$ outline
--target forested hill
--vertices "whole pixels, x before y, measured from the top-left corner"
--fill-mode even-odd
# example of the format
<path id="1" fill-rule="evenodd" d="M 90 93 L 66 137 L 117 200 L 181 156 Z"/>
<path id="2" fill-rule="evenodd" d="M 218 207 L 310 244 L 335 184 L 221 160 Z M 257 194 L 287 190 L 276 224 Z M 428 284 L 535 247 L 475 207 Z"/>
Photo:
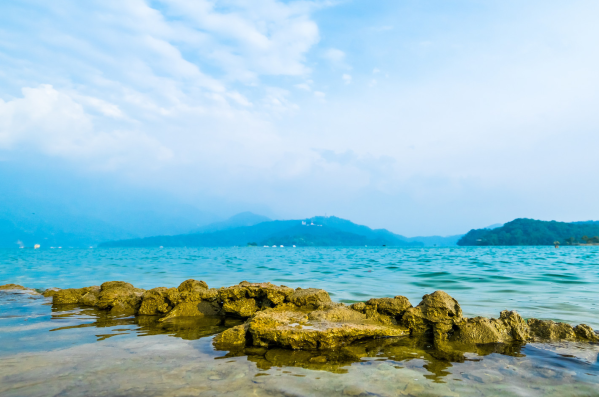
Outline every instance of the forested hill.
<path id="1" fill-rule="evenodd" d="M 337 217 L 315 217 L 305 220 L 269 221 L 250 226 L 236 227 L 225 230 L 169 236 L 158 236 L 139 239 L 122 240 L 103 243 L 99 247 L 216 247 L 256 245 L 313 246 L 417 246 L 422 246 L 423 243 L 410 241 L 385 229 L 374 230 Z"/>
<path id="2" fill-rule="evenodd" d="M 508 246 L 553 245 L 556 241 L 563 245 L 574 245 L 599 243 L 599 222 L 595 221 L 566 223 L 567 222 L 545 221 L 521 218 L 507 223 L 501 227 L 494 229 L 473 229 L 457 242 L 459 246 Z"/>

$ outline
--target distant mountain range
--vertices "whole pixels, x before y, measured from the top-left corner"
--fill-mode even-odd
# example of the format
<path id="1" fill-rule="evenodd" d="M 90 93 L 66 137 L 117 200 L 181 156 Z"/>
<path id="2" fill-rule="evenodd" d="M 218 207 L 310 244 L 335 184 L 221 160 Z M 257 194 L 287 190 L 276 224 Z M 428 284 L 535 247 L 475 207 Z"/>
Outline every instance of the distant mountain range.
<path id="1" fill-rule="evenodd" d="M 250 213 L 242 213 L 226 221 L 217 223 L 200 228 L 193 233 L 170 236 L 159 236 L 137 239 L 131 239 L 102 243 L 99 247 L 159 247 L 188 246 L 186 247 L 244 246 L 248 244 L 285 246 L 395 246 L 414 247 L 432 245 L 454 245 L 461 236 L 441 237 L 437 236 L 409 238 L 393 233 L 385 229 L 378 229 L 374 230 L 366 226 L 356 224 L 350 221 L 336 217 L 315 217 L 303 220 L 273 221 L 261 216 Z"/>
<path id="2" fill-rule="evenodd" d="M 544 221 L 520 218 L 493 229 L 474 229 L 470 231 L 459 240 L 457 244 L 461 246 L 533 246 L 552 245 L 556 242 L 563 245 L 599 244 L 599 221 L 569 222 Z"/>
<path id="3" fill-rule="evenodd" d="M 383 229 L 374 230 L 366 226 L 356 224 L 347 220 L 335 217 L 316 217 L 303 220 L 273 221 L 265 221 L 249 226 L 236 227 L 237 222 L 250 223 L 261 219 L 246 213 L 227 221 L 205 227 L 203 232 L 170 236 L 159 236 L 137 239 L 131 239 L 102 243 L 100 247 L 200 247 L 233 246 L 244 246 L 250 244 L 262 245 L 307 246 L 407 246 L 423 246 L 422 242 L 410 241 L 406 238 Z"/>

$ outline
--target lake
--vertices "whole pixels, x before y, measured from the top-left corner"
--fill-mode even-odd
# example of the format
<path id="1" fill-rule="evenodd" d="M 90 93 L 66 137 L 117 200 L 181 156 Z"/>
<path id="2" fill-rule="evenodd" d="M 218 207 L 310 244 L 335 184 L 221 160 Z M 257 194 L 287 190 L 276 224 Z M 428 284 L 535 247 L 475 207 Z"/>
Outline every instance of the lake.
<path id="1" fill-rule="evenodd" d="M 212 349 L 211 337 L 232 324 L 186 319 L 167 324 L 131 317 L 113 318 L 95 310 L 75 307 L 53 308 L 47 299 L 32 295 L 0 293 L 0 396 L 61 395 L 336 395 L 595 395 L 599 384 L 598 345 L 578 343 L 530 344 L 502 349 L 492 346 L 466 353 L 460 363 L 439 359 L 426 341 L 402 340 L 358 343 L 359 359 L 324 366 L 310 364 L 310 357 L 284 351 L 237 355 Z M 599 330 L 599 247 L 551 247 L 367 248 L 286 248 L 240 247 L 218 248 L 0 250 L 0 284 L 13 283 L 36 289 L 82 287 L 113 280 L 125 280 L 140 288 L 173 287 L 190 278 L 206 281 L 210 287 L 229 286 L 243 281 L 279 283 L 291 287 L 313 287 L 326 289 L 334 301 L 350 303 L 376 297 L 404 295 L 416 306 L 424 294 L 443 289 L 459 301 L 465 316 L 498 317 L 501 310 L 516 310 L 525 318 L 550 319 L 574 324 L 585 323 Z"/>

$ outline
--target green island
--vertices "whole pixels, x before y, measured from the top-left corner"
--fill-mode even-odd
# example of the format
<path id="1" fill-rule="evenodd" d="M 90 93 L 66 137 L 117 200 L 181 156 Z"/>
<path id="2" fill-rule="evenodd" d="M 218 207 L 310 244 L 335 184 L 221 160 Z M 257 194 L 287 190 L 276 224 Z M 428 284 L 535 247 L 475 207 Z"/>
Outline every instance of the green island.
<path id="1" fill-rule="evenodd" d="M 541 246 L 564 245 L 576 246 L 593 245 L 599 245 L 599 221 L 571 222 L 544 221 L 524 218 L 519 218 L 507 223 L 500 227 L 493 229 L 472 229 L 457 242 L 458 246 Z"/>

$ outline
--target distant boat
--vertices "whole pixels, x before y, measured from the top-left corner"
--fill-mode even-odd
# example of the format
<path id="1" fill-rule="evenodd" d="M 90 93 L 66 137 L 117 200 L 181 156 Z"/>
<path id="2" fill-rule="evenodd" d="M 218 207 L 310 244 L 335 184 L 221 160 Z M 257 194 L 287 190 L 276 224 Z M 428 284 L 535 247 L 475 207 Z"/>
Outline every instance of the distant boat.
<path id="1" fill-rule="evenodd" d="M 271 246 L 274 247 L 278 247 L 275 245 Z"/>
<path id="2" fill-rule="evenodd" d="M 294 249 L 296 246 L 297 245 L 293 245 Z"/>
<path id="3" fill-rule="evenodd" d="M 41 247 L 40 244 L 35 244 L 34 247 L 34 249 L 39 249 Z"/>
<path id="4" fill-rule="evenodd" d="M 285 247 L 282 245 L 280 245 L 280 247 Z"/>
<path id="5" fill-rule="evenodd" d="M 264 245 L 264 247 L 270 247 L 268 245 Z"/>

